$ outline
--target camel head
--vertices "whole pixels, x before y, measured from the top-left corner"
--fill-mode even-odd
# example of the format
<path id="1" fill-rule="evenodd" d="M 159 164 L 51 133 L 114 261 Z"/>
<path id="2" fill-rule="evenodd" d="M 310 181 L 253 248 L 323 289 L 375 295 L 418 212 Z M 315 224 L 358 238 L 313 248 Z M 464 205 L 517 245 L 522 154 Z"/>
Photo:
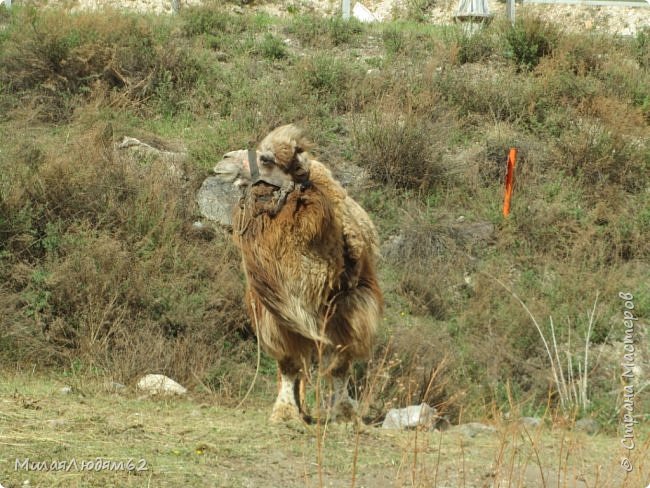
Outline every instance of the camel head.
<path id="1" fill-rule="evenodd" d="M 306 152 L 312 146 L 299 128 L 291 124 L 277 127 L 272 131 L 263 139 L 258 148 L 258 152 L 262 165 L 268 167 L 280 168 L 285 174 L 290 176 L 292 181 L 296 183 L 305 183 L 309 178 L 309 158 Z"/>
<path id="2" fill-rule="evenodd" d="M 307 181 L 309 177 L 309 158 L 305 152 L 311 145 L 303 135 L 301 130 L 292 125 L 286 125 L 277 128 L 268 134 L 261 142 L 256 152 L 256 163 L 259 174 L 257 181 L 263 181 L 278 187 L 284 188 L 291 183 L 302 183 Z M 249 186 L 253 184 L 247 150 L 237 150 L 225 154 L 223 158 L 214 168 L 214 172 L 223 182 L 232 183 L 239 188 Z"/>

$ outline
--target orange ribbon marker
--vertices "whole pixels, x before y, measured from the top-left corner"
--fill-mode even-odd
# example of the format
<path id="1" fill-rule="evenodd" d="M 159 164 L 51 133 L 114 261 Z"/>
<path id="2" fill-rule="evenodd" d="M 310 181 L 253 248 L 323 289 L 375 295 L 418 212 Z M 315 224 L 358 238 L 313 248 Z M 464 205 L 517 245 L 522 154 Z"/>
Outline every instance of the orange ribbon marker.
<path id="1" fill-rule="evenodd" d="M 511 200 L 512 193 L 513 189 L 514 179 L 514 171 L 516 163 L 517 148 L 511 148 L 509 152 L 507 164 L 507 169 L 505 185 L 505 194 L 503 208 L 503 213 L 504 217 L 508 217 L 510 212 Z"/>

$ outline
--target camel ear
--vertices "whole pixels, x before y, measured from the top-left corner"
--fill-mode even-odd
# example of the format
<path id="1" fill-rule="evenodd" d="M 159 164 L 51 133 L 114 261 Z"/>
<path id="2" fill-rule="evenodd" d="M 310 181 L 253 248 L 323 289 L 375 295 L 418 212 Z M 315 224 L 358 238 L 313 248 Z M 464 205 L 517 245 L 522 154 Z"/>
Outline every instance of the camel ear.
<path id="1" fill-rule="evenodd" d="M 296 151 L 295 158 L 295 168 L 293 172 L 294 179 L 298 182 L 304 182 L 309 180 L 310 170 L 310 161 L 308 155 L 303 151 Z"/>

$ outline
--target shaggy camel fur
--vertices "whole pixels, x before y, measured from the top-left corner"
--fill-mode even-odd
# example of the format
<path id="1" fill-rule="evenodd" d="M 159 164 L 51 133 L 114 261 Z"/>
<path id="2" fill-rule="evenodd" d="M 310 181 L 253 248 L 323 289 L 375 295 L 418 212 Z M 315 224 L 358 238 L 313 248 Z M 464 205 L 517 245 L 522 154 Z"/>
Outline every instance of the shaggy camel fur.
<path id="1" fill-rule="evenodd" d="M 246 188 L 241 204 L 235 208 L 233 237 L 241 251 L 246 280 L 246 301 L 258 339 L 264 350 L 278 361 L 280 374 L 280 390 L 271 415 L 272 422 L 301 417 L 298 389 L 301 374 L 305 373 L 314 359 L 322 358 L 326 377 L 331 379 L 333 390 L 333 418 L 348 420 L 354 415 L 354 401 L 348 396 L 347 385 L 350 367 L 353 361 L 369 357 L 376 328 L 382 314 L 383 302 L 377 279 L 378 238 L 376 230 L 366 212 L 350 197 L 325 166 L 308 155 L 309 143 L 295 126 L 289 125 L 274 130 L 264 138 L 256 153 L 261 181 L 251 185 L 251 172 L 244 152 L 229 153 L 214 169 L 225 180 Z"/>

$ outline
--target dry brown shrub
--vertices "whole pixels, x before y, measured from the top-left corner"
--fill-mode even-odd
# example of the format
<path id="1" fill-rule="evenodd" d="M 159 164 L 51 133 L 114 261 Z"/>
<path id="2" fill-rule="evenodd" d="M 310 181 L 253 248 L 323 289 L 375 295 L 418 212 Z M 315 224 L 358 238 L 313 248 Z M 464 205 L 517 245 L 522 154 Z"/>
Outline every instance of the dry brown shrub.
<path id="1" fill-rule="evenodd" d="M 414 189 L 425 192 L 436 186 L 445 184 L 455 168 L 446 168 L 442 162 L 442 156 L 452 128 L 452 115 L 442 107 L 429 113 L 425 107 L 402 105 L 402 100 L 387 98 L 381 107 L 367 115 L 358 117 L 353 128 L 353 139 L 358 158 L 369 171 L 372 177 L 378 181 L 397 188 Z"/>
<path id="2" fill-rule="evenodd" d="M 54 9 L 25 9 L 18 13 L 10 37 L 4 42 L 0 60 L 0 80 L 22 101 L 14 107 L 19 110 L 26 105 L 36 112 L 39 120 L 54 122 L 68 120 L 76 107 L 92 97 L 103 96 L 123 106 L 127 100 L 131 107 L 141 109 L 150 98 L 159 98 L 162 104 L 179 104 L 180 97 L 197 79 L 199 72 L 194 59 L 180 43 L 174 42 L 164 48 L 157 38 L 162 31 L 156 32 L 156 25 L 141 18 L 110 11 L 99 13 L 79 13 L 62 22 L 60 18 L 62 13 Z"/>
<path id="3" fill-rule="evenodd" d="M 573 176 L 581 178 L 586 186 L 597 192 L 610 185 L 618 185 L 630 193 L 636 193 L 646 187 L 647 175 L 648 156 L 650 149 L 644 140 L 628 136 L 624 131 L 619 128 L 606 126 L 601 120 L 584 118 L 576 121 L 575 125 L 561 136 L 558 149 L 558 160 L 563 162 L 567 172 Z"/>
<path id="4" fill-rule="evenodd" d="M 360 400 L 362 414 L 367 423 L 381 422 L 390 408 L 398 408 L 425 403 L 436 408 L 439 415 L 453 421 L 457 421 L 463 394 L 462 388 L 452 384 L 449 369 L 454 361 L 448 356 L 449 338 L 444 336 L 443 328 L 437 331 L 425 325 L 406 329 L 395 335 L 393 340 L 378 348 L 370 361 L 365 365 L 356 369 L 353 384 L 357 390 L 357 396 Z M 423 342 L 422 337 L 428 338 Z"/>
<path id="5" fill-rule="evenodd" d="M 242 305 L 243 286 L 235 250 L 227 235 L 217 234 L 212 243 L 195 237 L 186 230 L 195 213 L 193 177 L 188 180 L 173 175 L 164 161 L 136 159 L 115 153 L 113 135 L 105 124 L 75 133 L 69 145 L 48 147 L 35 172 L 17 173 L 12 194 L 2 197 L 1 222 L 21 213 L 16 194 L 30 210 L 24 228 L 8 227 L 8 243 L 20 241 L 26 232 L 30 237 L 19 254 L 8 255 L 0 268 L 3 278 L 0 301 L 9 312 L 2 317 L 3 343 L 11 347 L 2 354 L 2 360 L 45 366 L 64 365 L 74 360 L 126 382 L 145 372 L 164 372 L 189 385 L 208 381 L 213 372 L 227 358 L 248 358 L 249 345 L 242 342 L 248 323 Z M 241 371 L 234 368 L 220 380 L 219 387 L 238 393 Z"/>

